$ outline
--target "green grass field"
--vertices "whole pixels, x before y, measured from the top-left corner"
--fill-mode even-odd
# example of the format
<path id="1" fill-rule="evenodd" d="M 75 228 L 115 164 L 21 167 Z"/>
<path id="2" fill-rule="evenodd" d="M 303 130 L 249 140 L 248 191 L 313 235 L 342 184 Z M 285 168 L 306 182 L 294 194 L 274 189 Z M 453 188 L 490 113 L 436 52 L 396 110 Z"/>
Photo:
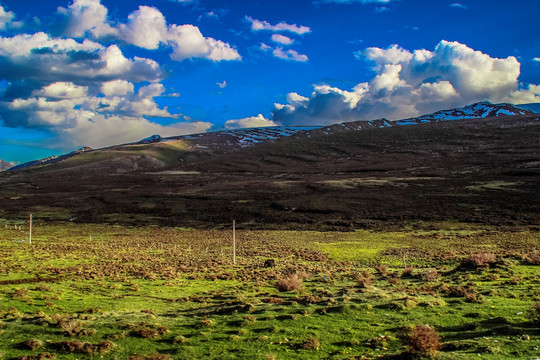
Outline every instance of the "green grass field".
<path id="1" fill-rule="evenodd" d="M 535 230 L 512 231 L 455 223 L 415 224 L 395 232 L 237 231 L 237 264 L 232 264 L 232 231 L 206 231 L 177 228 L 133 227 L 63 223 L 50 224 L 37 222 L 34 227 L 32 245 L 28 244 L 27 224 L 1 220 L 0 227 L 0 359 L 329 359 L 397 359 L 421 357 L 444 359 L 532 359 L 540 356 L 540 233 Z M 440 344 L 424 351 L 414 349 L 410 327 L 427 325 L 440 336 Z M 275 259 L 276 268 L 263 268 L 266 259 Z"/>

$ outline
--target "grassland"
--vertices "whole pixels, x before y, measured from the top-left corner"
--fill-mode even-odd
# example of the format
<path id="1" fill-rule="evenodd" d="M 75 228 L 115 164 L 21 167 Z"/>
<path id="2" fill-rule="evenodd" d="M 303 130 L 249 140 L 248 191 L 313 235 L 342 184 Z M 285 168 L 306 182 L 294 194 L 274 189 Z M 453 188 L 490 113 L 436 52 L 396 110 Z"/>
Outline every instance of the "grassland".
<path id="1" fill-rule="evenodd" d="M 454 223 L 416 223 L 395 231 L 318 232 L 314 231 L 237 231 L 237 264 L 232 264 L 231 232 L 223 230 L 204 231 L 179 228 L 135 227 L 65 223 L 48 223 L 38 218 L 34 229 L 32 246 L 27 243 L 28 230 L 23 222 L 1 220 L 0 227 L 0 359 L 195 359 L 337 359 L 414 358 L 422 355 L 446 359 L 531 359 L 539 354 L 540 328 L 538 303 L 540 299 L 540 233 L 534 229 L 507 230 L 491 226 Z M 427 324 L 440 336 L 440 345 L 429 351 L 417 351 L 405 335 L 410 327 Z M 277 267 L 263 268 L 266 259 L 274 259 Z"/>

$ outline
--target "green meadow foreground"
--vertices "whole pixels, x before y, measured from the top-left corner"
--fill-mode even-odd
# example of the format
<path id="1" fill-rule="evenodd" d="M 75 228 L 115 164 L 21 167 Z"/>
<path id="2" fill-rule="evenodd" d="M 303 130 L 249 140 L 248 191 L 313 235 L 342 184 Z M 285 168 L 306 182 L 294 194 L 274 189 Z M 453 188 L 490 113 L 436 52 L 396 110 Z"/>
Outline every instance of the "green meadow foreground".
<path id="1" fill-rule="evenodd" d="M 537 229 L 512 230 L 452 223 L 414 224 L 399 231 L 310 232 L 280 231 L 237 231 L 236 265 L 232 264 L 232 231 L 207 231 L 172 228 L 37 223 L 34 228 L 32 245 L 28 244 L 28 230 L 24 224 L 3 220 L 0 225 L 0 359 L 208 359 L 212 358 L 263 359 L 355 359 L 435 357 L 441 359 L 532 359 L 540 357 L 540 234 Z M 274 259 L 276 267 L 263 268 L 266 259 Z"/>

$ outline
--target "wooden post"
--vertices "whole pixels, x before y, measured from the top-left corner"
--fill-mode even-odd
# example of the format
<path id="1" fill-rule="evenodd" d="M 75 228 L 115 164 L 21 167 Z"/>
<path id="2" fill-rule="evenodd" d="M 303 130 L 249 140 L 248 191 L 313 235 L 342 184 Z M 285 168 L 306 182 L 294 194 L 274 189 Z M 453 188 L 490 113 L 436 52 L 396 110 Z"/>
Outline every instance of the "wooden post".
<path id="1" fill-rule="evenodd" d="M 235 229 L 235 220 L 233 220 L 233 264 L 236 264 L 236 246 Z"/>
<path id="2" fill-rule="evenodd" d="M 29 243 L 31 246 L 32 242 L 32 230 L 33 220 L 33 216 L 34 215 L 30 214 L 29 223 Z"/>

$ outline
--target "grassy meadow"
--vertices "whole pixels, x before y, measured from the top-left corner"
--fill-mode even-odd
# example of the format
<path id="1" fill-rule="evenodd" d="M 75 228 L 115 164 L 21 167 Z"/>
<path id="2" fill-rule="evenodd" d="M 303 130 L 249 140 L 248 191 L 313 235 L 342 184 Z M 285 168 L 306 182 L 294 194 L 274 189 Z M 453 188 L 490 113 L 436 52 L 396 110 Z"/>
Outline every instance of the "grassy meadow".
<path id="1" fill-rule="evenodd" d="M 41 222 L 34 223 L 33 242 L 29 245 L 27 223 L 0 220 L 0 359 L 328 359 L 400 359 L 430 357 L 441 359 L 532 359 L 540 356 L 540 233 L 536 229 L 508 230 L 498 227 L 453 223 L 416 223 L 397 231 L 316 232 L 312 231 L 237 231 L 236 264 L 232 264 L 232 231 Z M 274 259 L 276 267 L 263 268 L 266 259 Z"/>

